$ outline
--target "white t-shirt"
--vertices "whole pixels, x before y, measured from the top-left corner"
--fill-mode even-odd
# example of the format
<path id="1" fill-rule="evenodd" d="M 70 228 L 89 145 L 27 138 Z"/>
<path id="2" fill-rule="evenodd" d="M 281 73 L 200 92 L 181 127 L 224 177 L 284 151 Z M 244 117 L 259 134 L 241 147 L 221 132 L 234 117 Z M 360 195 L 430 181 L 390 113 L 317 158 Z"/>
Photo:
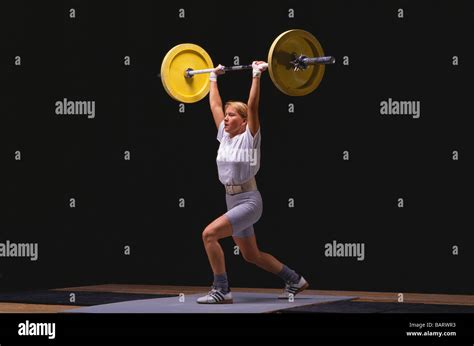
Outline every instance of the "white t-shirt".
<path id="1" fill-rule="evenodd" d="M 217 139 L 220 143 L 216 160 L 218 168 L 219 179 L 223 185 L 239 185 L 253 178 L 258 172 L 260 165 L 260 143 L 261 141 L 260 128 L 253 137 L 247 124 L 245 132 L 230 138 L 229 133 L 224 130 L 224 120 L 219 124 Z"/>

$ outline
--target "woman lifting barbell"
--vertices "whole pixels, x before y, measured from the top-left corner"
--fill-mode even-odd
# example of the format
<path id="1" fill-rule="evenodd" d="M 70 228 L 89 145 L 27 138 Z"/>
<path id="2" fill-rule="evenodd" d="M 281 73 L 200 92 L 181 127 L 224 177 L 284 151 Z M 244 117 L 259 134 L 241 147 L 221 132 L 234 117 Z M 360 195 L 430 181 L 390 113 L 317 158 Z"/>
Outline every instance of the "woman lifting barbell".
<path id="1" fill-rule="evenodd" d="M 284 280 L 286 284 L 283 292 L 278 298 L 286 299 L 306 289 L 309 285 L 303 277 L 283 264 L 270 254 L 260 251 L 257 245 L 253 225 L 260 219 L 262 212 L 262 198 L 257 188 L 255 178 L 260 166 L 260 150 L 261 136 L 258 110 L 259 106 L 260 86 L 260 77 L 262 72 L 266 70 L 267 64 L 261 61 L 252 62 L 253 75 L 248 104 L 240 102 L 229 101 L 223 106 L 217 83 L 218 76 L 225 73 L 224 68 L 221 64 L 210 73 L 210 106 L 216 126 L 218 130 L 217 139 L 220 143 L 216 161 L 218 169 L 219 179 L 226 189 L 226 202 L 228 211 L 209 224 L 202 233 L 203 243 L 215 278 L 208 294 L 197 299 L 197 303 L 208 304 L 224 304 L 233 302 L 226 272 L 224 253 L 219 243 L 220 239 L 232 236 L 236 244 L 239 248 L 245 260 L 256 265 L 261 268 L 277 275 Z"/>

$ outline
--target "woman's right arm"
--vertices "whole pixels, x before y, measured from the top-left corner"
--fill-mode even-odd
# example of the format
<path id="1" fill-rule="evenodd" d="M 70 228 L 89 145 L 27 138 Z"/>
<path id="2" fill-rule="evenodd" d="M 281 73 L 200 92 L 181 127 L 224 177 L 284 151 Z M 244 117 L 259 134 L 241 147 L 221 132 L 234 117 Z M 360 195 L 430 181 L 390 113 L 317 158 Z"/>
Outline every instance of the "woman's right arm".
<path id="1" fill-rule="evenodd" d="M 211 78 L 210 87 L 210 95 L 209 99 L 210 103 L 210 107 L 212 112 L 216 127 L 219 128 L 220 123 L 224 120 L 224 114 L 222 102 L 219 92 L 217 82 L 217 76 L 224 73 L 222 65 L 217 66 L 212 73 L 211 71 L 210 80 Z"/>

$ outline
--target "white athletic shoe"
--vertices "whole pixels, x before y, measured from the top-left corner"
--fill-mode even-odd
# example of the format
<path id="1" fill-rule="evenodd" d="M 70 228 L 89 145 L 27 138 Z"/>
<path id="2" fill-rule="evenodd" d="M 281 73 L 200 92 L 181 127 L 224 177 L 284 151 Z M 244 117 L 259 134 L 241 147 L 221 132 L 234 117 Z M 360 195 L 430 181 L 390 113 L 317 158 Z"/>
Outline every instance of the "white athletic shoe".
<path id="1" fill-rule="evenodd" d="M 197 303 L 202 304 L 232 304 L 233 302 L 232 295 L 229 289 L 229 292 L 225 294 L 220 290 L 218 288 L 212 287 L 211 292 L 210 290 L 206 296 L 200 297 L 197 299 Z"/>
<path id="2" fill-rule="evenodd" d="M 283 293 L 278 296 L 279 299 L 289 299 L 290 295 L 293 295 L 293 297 L 298 293 L 302 292 L 304 290 L 309 287 L 309 285 L 307 281 L 301 276 L 299 282 L 297 283 L 293 283 L 287 282 L 284 289 Z"/>

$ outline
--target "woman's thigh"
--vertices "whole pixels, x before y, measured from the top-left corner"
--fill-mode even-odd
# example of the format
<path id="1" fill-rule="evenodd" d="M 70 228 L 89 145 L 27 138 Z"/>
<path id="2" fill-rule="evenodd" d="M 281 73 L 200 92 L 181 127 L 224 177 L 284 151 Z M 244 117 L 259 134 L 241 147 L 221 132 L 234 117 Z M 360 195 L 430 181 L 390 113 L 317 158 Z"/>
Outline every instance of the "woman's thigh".
<path id="1" fill-rule="evenodd" d="M 229 220 L 225 214 L 219 217 L 210 223 L 206 228 L 204 232 L 204 233 L 208 233 L 209 236 L 210 234 L 213 238 L 220 239 L 228 237 L 232 235 L 232 226 L 229 221 Z"/>

